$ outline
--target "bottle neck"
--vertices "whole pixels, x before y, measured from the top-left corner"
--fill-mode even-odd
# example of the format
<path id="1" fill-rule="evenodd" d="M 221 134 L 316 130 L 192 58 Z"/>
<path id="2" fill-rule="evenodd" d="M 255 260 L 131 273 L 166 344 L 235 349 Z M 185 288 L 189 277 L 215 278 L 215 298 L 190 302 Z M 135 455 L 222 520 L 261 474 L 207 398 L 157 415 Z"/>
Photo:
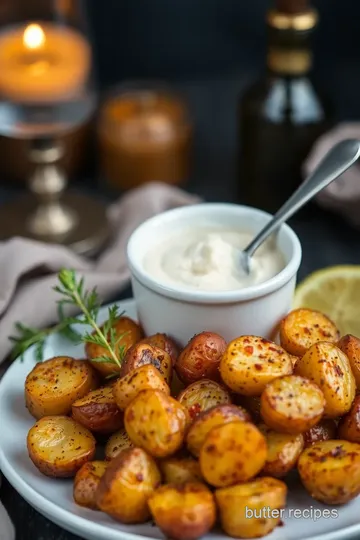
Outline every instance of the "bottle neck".
<path id="1" fill-rule="evenodd" d="M 312 67 L 312 55 L 310 49 L 286 49 L 273 46 L 269 46 L 267 56 L 267 66 L 270 72 L 276 75 L 287 77 L 299 77 L 308 75 Z"/>

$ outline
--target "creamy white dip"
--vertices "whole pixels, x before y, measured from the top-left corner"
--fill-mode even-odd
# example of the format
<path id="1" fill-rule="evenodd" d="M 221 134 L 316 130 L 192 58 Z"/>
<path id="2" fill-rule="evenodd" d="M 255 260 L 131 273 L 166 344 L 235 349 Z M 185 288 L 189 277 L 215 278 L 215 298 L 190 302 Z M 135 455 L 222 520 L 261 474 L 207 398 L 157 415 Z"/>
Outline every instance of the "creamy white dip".
<path id="1" fill-rule="evenodd" d="M 152 247 L 146 254 L 144 258 L 144 269 L 155 278 L 169 286 L 181 285 L 192 289 L 208 291 L 217 291 L 236 290 L 264 282 L 279 273 L 285 266 L 284 258 L 273 241 L 269 240 L 260 247 L 252 258 L 251 271 L 249 276 L 245 275 L 240 265 L 239 252 L 250 242 L 253 237 L 252 233 L 216 228 L 196 228 L 192 227 L 170 236 Z"/>

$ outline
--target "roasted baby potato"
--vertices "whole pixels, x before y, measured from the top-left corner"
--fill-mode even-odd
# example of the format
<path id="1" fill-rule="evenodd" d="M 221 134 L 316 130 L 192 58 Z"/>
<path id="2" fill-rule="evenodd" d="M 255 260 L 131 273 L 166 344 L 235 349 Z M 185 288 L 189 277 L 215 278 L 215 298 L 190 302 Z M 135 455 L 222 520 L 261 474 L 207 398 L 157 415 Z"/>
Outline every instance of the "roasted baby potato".
<path id="1" fill-rule="evenodd" d="M 54 415 L 65 415 L 70 414 L 72 403 L 76 400 L 82 397 L 98 386 L 97 374 L 87 360 L 76 360 L 70 357 L 58 356 L 37 364 L 28 375 L 25 382 L 25 396 L 26 406 L 31 414 L 38 419 L 45 416 Z"/>
<path id="2" fill-rule="evenodd" d="M 125 429 L 122 429 L 111 435 L 107 442 L 105 446 L 105 459 L 108 461 L 114 458 L 123 450 L 133 447 L 133 444 L 130 439 Z"/>
<path id="3" fill-rule="evenodd" d="M 188 385 L 201 379 L 209 379 L 217 381 L 220 379 L 219 372 L 219 368 L 220 360 L 226 348 L 226 341 L 219 335 L 212 332 L 202 332 L 191 339 L 178 358 L 175 369 L 181 381 L 186 385 Z"/>
<path id="4" fill-rule="evenodd" d="M 50 416 L 41 418 L 29 431 L 27 438 L 27 447 L 30 458 L 34 464 L 44 475 L 52 477 L 69 477 L 74 476 L 79 469 L 87 462 L 94 458 L 96 441 L 90 431 L 72 419 L 66 416 Z"/>
<path id="5" fill-rule="evenodd" d="M 151 336 L 146 337 L 139 342 L 147 344 L 154 346 L 163 350 L 170 356 L 172 361 L 172 365 L 174 366 L 179 355 L 180 351 L 178 346 L 175 341 L 166 334 L 162 333 L 157 333 Z"/>
<path id="6" fill-rule="evenodd" d="M 250 415 L 242 408 L 232 404 L 228 405 L 220 405 L 207 410 L 201 413 L 194 421 L 187 434 L 186 441 L 189 451 L 195 456 L 199 456 L 200 450 L 208 433 L 210 432 L 213 427 L 235 421 L 251 421 Z"/>
<path id="7" fill-rule="evenodd" d="M 299 459 L 298 464 L 298 469 L 301 480 L 306 489 L 313 498 L 325 504 L 342 504 L 347 502 L 356 497 L 360 492 L 360 446 L 359 444 L 341 440 L 330 440 L 313 444 L 312 446 L 304 450 Z"/>
<path id="8" fill-rule="evenodd" d="M 121 316 L 117 321 L 113 327 L 115 335 L 118 340 L 119 358 L 131 347 L 136 343 L 143 338 L 143 333 L 138 323 L 125 316 Z M 95 359 L 101 357 L 108 356 L 108 351 L 103 347 L 93 343 L 86 343 L 85 348 L 86 355 L 95 368 L 105 377 L 112 375 L 120 372 L 120 367 L 111 361 L 107 362 L 96 362 Z"/>
<path id="9" fill-rule="evenodd" d="M 216 490 L 215 496 L 220 515 L 220 519 L 223 530 L 230 536 L 238 538 L 257 538 L 262 537 L 268 534 L 279 524 L 281 517 L 281 511 L 286 506 L 287 487 L 283 481 L 269 477 L 262 477 L 246 483 Z M 268 510 L 267 515 L 264 510 Z"/>
<path id="10" fill-rule="evenodd" d="M 338 438 L 353 442 L 360 443 L 360 394 L 355 398 L 350 410 L 348 414 L 343 417 L 340 421 L 338 425 Z"/>
<path id="11" fill-rule="evenodd" d="M 328 342 L 320 342 L 311 346 L 302 358 L 296 363 L 295 373 L 311 380 L 317 384 L 323 392 L 326 402 L 324 411 L 326 416 L 330 418 L 334 418 L 346 414 L 350 409 L 353 400 L 355 396 L 355 380 L 347 357 L 335 344 Z"/>
<path id="12" fill-rule="evenodd" d="M 203 379 L 190 385 L 181 392 L 177 398 L 180 403 L 188 410 L 189 414 L 192 419 L 199 415 L 200 413 L 218 405 L 231 403 L 231 398 L 229 392 L 220 384 L 208 379 Z"/>
<path id="13" fill-rule="evenodd" d="M 160 487 L 153 493 L 149 499 L 149 505 L 152 516 L 156 524 L 167 538 L 171 538 L 175 540 L 196 540 L 211 530 L 215 523 L 216 519 L 216 510 L 214 498 L 208 487 L 200 483 L 187 483 L 180 485 L 165 485 Z"/>
<path id="14" fill-rule="evenodd" d="M 274 343 L 260 337 L 254 336 L 242 336 L 229 343 L 221 360 L 220 365 L 220 373 L 223 381 L 230 389 L 237 393 L 252 396 L 260 396 L 266 385 L 266 384 L 275 378 L 291 374 L 293 371 L 292 362 L 286 351 Z"/>
<path id="15" fill-rule="evenodd" d="M 304 441 L 306 447 L 310 446 L 315 443 L 336 438 L 337 426 L 336 422 L 331 419 L 322 419 L 319 423 L 314 426 L 309 430 L 303 433 Z"/>
<path id="16" fill-rule="evenodd" d="M 201 448 L 199 457 L 201 472 L 205 480 L 211 485 L 217 487 L 225 487 L 249 480 L 257 474 L 258 474 L 265 464 L 267 456 L 267 447 L 265 438 L 258 428 L 252 424 L 247 422 L 236 421 L 218 426 L 213 428 L 207 436 Z"/>
<path id="17" fill-rule="evenodd" d="M 261 415 L 265 423 L 270 427 L 276 431 L 292 434 L 302 433 L 314 426 L 321 418 L 324 412 L 325 404 L 325 399 L 323 394 L 319 387 L 311 381 L 303 377 L 296 375 L 290 375 L 271 381 L 265 388 L 261 396 Z"/>
<path id="18" fill-rule="evenodd" d="M 163 478 L 164 483 L 169 484 L 183 484 L 187 482 L 195 482 L 202 481 L 202 477 L 199 462 L 191 457 L 178 458 L 174 457 L 170 457 L 159 461 L 159 465 Z"/>
<path id="19" fill-rule="evenodd" d="M 77 504 L 97 511 L 96 496 L 96 492 L 101 478 L 105 472 L 108 463 L 104 461 L 93 461 L 84 464 L 77 472 L 74 479 L 73 494 L 74 499 Z"/>
<path id="20" fill-rule="evenodd" d="M 260 424 L 257 428 L 262 432 L 266 439 L 268 452 L 266 462 L 261 472 L 266 476 L 270 476 L 280 478 L 286 476 L 296 465 L 298 459 L 304 447 L 304 439 L 302 434 L 295 434 L 279 433 L 271 429 L 264 424 Z"/>
<path id="21" fill-rule="evenodd" d="M 336 345 L 345 353 L 349 360 L 350 364 L 355 380 L 357 389 L 360 390 L 360 339 L 352 335 L 349 334 L 342 337 Z"/>
<path id="22" fill-rule="evenodd" d="M 173 370 L 171 357 L 167 352 L 155 346 L 144 343 L 139 343 L 130 348 L 123 359 L 121 371 L 121 378 L 131 373 L 137 368 L 144 365 L 152 364 L 161 374 L 169 386 L 171 383 Z"/>
<path id="23" fill-rule="evenodd" d="M 280 342 L 282 346 L 289 354 L 300 357 L 304 355 L 311 346 L 320 341 L 337 342 L 339 338 L 339 332 L 334 323 L 325 315 L 317 311 L 302 308 L 294 310 L 287 315 L 280 323 Z"/>
<path id="24" fill-rule="evenodd" d="M 123 451 L 110 462 L 105 472 L 100 481 L 96 494 L 96 503 L 100 510 L 101 510 L 122 523 L 129 524 L 142 523 L 148 520 L 150 516 L 148 504 L 148 499 L 155 489 L 160 485 L 161 479 L 160 473 L 155 462 L 143 449 L 137 448 L 131 448 Z"/>
<path id="25" fill-rule="evenodd" d="M 72 406 L 72 418 L 93 432 L 97 433 L 108 434 L 113 433 L 118 430 L 123 426 L 123 414 L 119 409 L 115 401 L 112 387 L 103 387 L 91 392 L 82 398 L 74 402 Z"/>
<path id="26" fill-rule="evenodd" d="M 158 458 L 166 457 L 174 453 L 182 446 L 188 421 L 188 415 L 186 409 L 177 401 L 163 392 L 156 390 L 142 390 L 131 402 L 126 409 L 124 418 L 126 431 L 134 445 L 145 449 L 151 455 Z"/>
<path id="27" fill-rule="evenodd" d="M 170 389 L 164 378 L 153 364 L 146 364 L 139 367 L 117 380 L 116 384 L 113 387 L 113 393 L 115 401 L 120 410 L 124 410 L 131 401 L 137 396 L 140 391 L 147 389 L 157 389 L 167 394 L 170 394 Z"/>

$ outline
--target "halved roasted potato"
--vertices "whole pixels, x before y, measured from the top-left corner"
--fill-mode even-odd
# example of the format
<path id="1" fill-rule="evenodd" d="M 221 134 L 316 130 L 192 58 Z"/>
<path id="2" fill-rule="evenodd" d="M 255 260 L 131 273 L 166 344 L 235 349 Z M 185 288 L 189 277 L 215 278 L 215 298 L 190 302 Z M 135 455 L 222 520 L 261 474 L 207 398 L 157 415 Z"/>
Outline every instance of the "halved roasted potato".
<path id="1" fill-rule="evenodd" d="M 76 360 L 70 357 L 58 356 L 36 364 L 26 378 L 25 385 L 25 398 L 26 406 L 31 414 L 38 419 L 45 416 L 54 415 L 66 415 L 70 413 L 73 402 L 82 397 L 98 386 L 98 379 L 96 373 L 87 360 Z"/>
<path id="2" fill-rule="evenodd" d="M 158 333 L 144 338 L 139 342 L 154 346 L 163 350 L 170 355 L 172 361 L 172 365 L 174 366 L 179 355 L 180 351 L 179 347 L 175 341 L 165 333 Z"/>
<path id="3" fill-rule="evenodd" d="M 44 475 L 52 477 L 69 477 L 74 476 L 79 469 L 87 462 L 93 459 L 95 452 L 96 441 L 90 431 L 72 419 L 66 416 L 50 416 L 41 418 L 29 431 L 27 438 L 27 447 L 30 458 L 34 464 Z"/>
<path id="4" fill-rule="evenodd" d="M 197 416 L 189 429 L 186 439 L 187 446 L 190 452 L 195 456 L 199 456 L 201 448 L 204 442 L 206 437 L 213 427 L 235 421 L 251 421 L 250 414 L 242 408 L 235 405 L 220 405 L 207 410 Z"/>
<path id="5" fill-rule="evenodd" d="M 343 417 L 340 421 L 338 425 L 338 430 L 337 434 L 339 439 L 342 439 L 353 442 L 360 443 L 360 394 L 355 398 L 350 410 L 348 414 Z"/>
<path id="6" fill-rule="evenodd" d="M 319 386 L 323 393 L 326 401 L 324 413 L 327 417 L 334 418 L 346 414 L 350 409 L 353 400 L 355 396 L 355 380 L 353 376 L 348 358 L 335 344 L 328 342 L 318 342 L 311 346 L 304 356 L 298 360 L 295 369 L 295 373 L 311 380 Z"/>
<path id="7" fill-rule="evenodd" d="M 96 494 L 96 503 L 100 510 L 101 510 L 122 523 L 129 524 L 142 523 L 146 521 L 150 518 L 150 513 L 148 505 L 148 500 L 150 496 L 160 484 L 161 480 L 160 472 L 155 462 L 143 449 L 137 448 L 131 448 L 123 451 L 110 462 L 105 472 L 100 481 Z"/>
<path id="8" fill-rule="evenodd" d="M 220 519 L 223 530 L 230 536 L 237 538 L 257 538 L 262 537 L 270 533 L 281 521 L 283 509 L 286 505 L 287 487 L 285 483 L 274 478 L 266 477 L 262 477 L 246 483 L 216 490 L 215 496 L 220 515 Z"/>
<path id="9" fill-rule="evenodd" d="M 266 439 L 267 445 L 267 456 L 265 464 L 261 472 L 266 476 L 270 476 L 280 478 L 286 476 L 296 465 L 298 459 L 304 447 L 304 439 L 302 434 L 295 434 L 279 433 L 273 430 L 264 424 L 261 424 L 256 427 L 262 432 Z"/>
<path id="10" fill-rule="evenodd" d="M 207 533 L 214 526 L 216 519 L 216 510 L 214 498 L 208 487 L 200 483 L 187 483 L 180 485 L 167 485 L 159 487 L 149 498 L 149 505 L 152 516 L 156 524 L 167 538 L 171 538 L 175 540 L 196 540 Z"/>
<path id="11" fill-rule="evenodd" d="M 352 371 L 355 379 L 356 385 L 358 390 L 360 390 L 360 339 L 352 335 L 349 334 L 342 337 L 336 345 L 345 353 L 349 360 Z"/>
<path id="12" fill-rule="evenodd" d="M 198 461 L 191 457 L 170 457 L 159 461 L 159 466 L 162 473 L 164 483 L 169 484 L 183 484 L 187 482 L 195 482 L 202 481 L 202 476 L 199 463 Z"/>
<path id="13" fill-rule="evenodd" d="M 139 324 L 130 318 L 125 316 L 120 316 L 113 327 L 117 339 L 118 353 L 119 364 L 127 350 L 143 338 L 143 332 Z M 109 359 L 109 363 L 105 362 L 96 362 L 96 358 L 101 357 L 107 357 L 109 353 L 105 348 L 94 343 L 86 343 L 85 348 L 86 355 L 95 368 L 105 377 L 113 375 L 120 372 L 120 366 L 116 364 Z"/>
<path id="14" fill-rule="evenodd" d="M 115 401 L 112 387 L 103 387 L 91 392 L 82 398 L 74 402 L 72 406 L 72 417 L 78 422 L 86 427 L 93 432 L 97 433 L 108 434 L 113 433 L 118 430 L 123 426 L 123 414 L 119 409 Z"/>
<path id="15" fill-rule="evenodd" d="M 299 459 L 298 464 L 298 469 L 301 480 L 306 489 L 313 498 L 325 504 L 344 504 L 357 496 L 360 492 L 360 446 L 359 444 L 341 440 L 330 440 L 313 444 L 312 446 L 304 450 Z"/>
<path id="16" fill-rule="evenodd" d="M 188 411 L 191 418 L 197 417 L 200 413 L 218 405 L 231 403 L 231 399 L 230 394 L 226 388 L 213 380 L 203 379 L 186 387 L 179 395 L 177 399 Z"/>
<path id="17" fill-rule="evenodd" d="M 173 454 L 182 446 L 188 421 L 188 417 L 186 409 L 177 401 L 163 392 L 156 390 L 142 390 L 131 402 L 126 409 L 124 418 L 126 431 L 134 445 L 145 449 L 151 455 L 158 458 L 165 457 Z"/>
<path id="18" fill-rule="evenodd" d="M 96 502 L 96 492 L 101 478 L 105 472 L 108 463 L 104 461 L 90 461 L 92 462 L 85 463 L 77 472 L 74 479 L 73 494 L 74 499 L 77 504 L 94 510 L 98 509 Z"/>
<path id="19" fill-rule="evenodd" d="M 336 437 L 337 427 L 336 421 L 332 419 L 322 419 L 319 423 L 314 426 L 309 430 L 303 433 L 305 447 L 311 446 L 314 443 L 337 438 Z"/>
<path id="20" fill-rule="evenodd" d="M 223 381 L 230 389 L 237 393 L 252 396 L 259 396 L 265 388 L 266 384 L 275 378 L 291 374 L 293 372 L 292 361 L 286 351 L 274 343 L 263 338 L 255 336 L 242 336 L 229 343 L 221 360 L 220 365 L 220 373 Z"/>
<path id="21" fill-rule="evenodd" d="M 171 385 L 173 369 L 172 366 L 172 361 L 170 356 L 167 352 L 160 348 L 146 343 L 138 343 L 130 348 L 126 354 L 123 361 L 121 371 L 121 378 L 131 373 L 137 368 L 144 365 L 151 364 L 161 373 L 168 385 Z"/>
<path id="22" fill-rule="evenodd" d="M 202 332 L 191 339 L 178 358 L 175 369 L 180 379 L 187 385 L 191 384 L 201 379 L 209 379 L 217 381 L 220 379 L 219 370 L 220 360 L 226 348 L 226 342 L 221 336 L 213 332 Z"/>
<path id="23" fill-rule="evenodd" d="M 302 308 L 292 311 L 280 322 L 280 341 L 283 348 L 292 355 L 300 357 L 304 355 L 309 348 L 316 343 L 322 341 L 326 341 L 336 343 L 339 338 L 339 331 L 333 322 L 325 315 L 314 310 Z"/>
<path id="24" fill-rule="evenodd" d="M 217 487 L 224 487 L 247 481 L 259 473 L 265 464 L 267 456 L 267 448 L 266 439 L 256 426 L 247 422 L 236 421 L 215 427 L 209 432 L 201 448 L 199 458 L 201 471 L 204 478 L 210 485 Z"/>
<path id="25" fill-rule="evenodd" d="M 118 379 L 113 388 L 113 393 L 115 401 L 120 410 L 124 410 L 140 391 L 147 389 L 157 389 L 167 394 L 170 394 L 170 389 L 164 378 L 156 367 L 152 364 L 145 364 L 135 369 L 124 376 Z"/>
<path id="26" fill-rule="evenodd" d="M 313 382 L 303 377 L 296 375 L 289 375 L 271 381 L 265 388 L 261 396 L 261 415 L 265 423 L 270 427 L 276 431 L 293 434 L 302 433 L 309 429 L 319 422 L 324 412 L 325 404 L 325 399 L 323 394 L 319 387 Z"/>
<path id="27" fill-rule="evenodd" d="M 129 437 L 125 429 L 122 429 L 111 435 L 107 442 L 105 446 L 105 459 L 110 460 L 114 458 L 123 450 L 130 448 L 134 446 Z"/>

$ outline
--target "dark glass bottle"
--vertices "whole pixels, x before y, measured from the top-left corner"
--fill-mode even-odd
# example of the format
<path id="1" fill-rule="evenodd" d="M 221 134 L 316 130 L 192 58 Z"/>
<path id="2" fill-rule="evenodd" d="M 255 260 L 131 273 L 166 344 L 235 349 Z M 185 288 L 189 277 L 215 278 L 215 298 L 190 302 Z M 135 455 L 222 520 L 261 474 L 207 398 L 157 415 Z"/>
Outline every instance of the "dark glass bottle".
<path id="1" fill-rule="evenodd" d="M 239 113 L 240 160 L 239 169 L 239 202 L 260 208 L 274 213 L 302 181 L 302 165 L 316 139 L 332 125 L 332 113 L 328 103 L 315 87 L 311 79 L 312 58 L 309 38 L 317 23 L 317 13 L 309 7 L 304 0 L 277 0 L 277 9 L 268 12 L 268 26 L 269 34 L 267 56 L 267 71 L 265 75 L 246 90 L 241 99 Z"/>

